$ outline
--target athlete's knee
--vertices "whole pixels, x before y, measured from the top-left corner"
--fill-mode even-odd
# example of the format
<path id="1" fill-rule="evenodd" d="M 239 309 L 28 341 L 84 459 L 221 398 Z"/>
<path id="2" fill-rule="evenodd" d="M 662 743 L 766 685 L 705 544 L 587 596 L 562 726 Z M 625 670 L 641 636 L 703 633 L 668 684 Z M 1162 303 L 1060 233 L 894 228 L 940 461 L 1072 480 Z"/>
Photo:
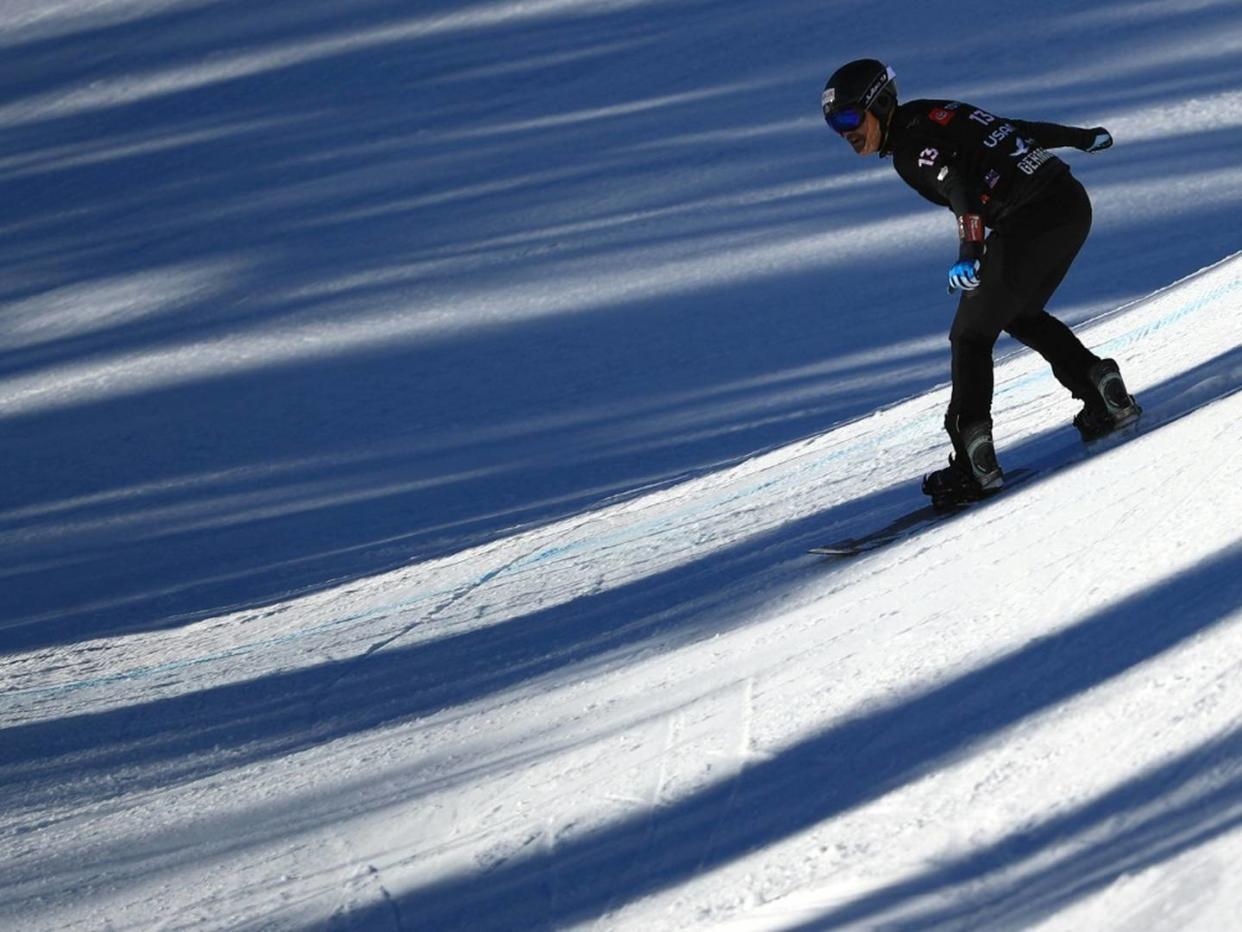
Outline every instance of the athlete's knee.
<path id="1" fill-rule="evenodd" d="M 1044 310 L 1024 315 L 1016 319 L 1006 327 L 1006 332 L 1025 345 L 1038 350 L 1047 345 L 1064 339 L 1070 328 Z"/>
<path id="2" fill-rule="evenodd" d="M 1014 320 L 1005 328 L 1007 333 L 1022 343 L 1026 343 L 1031 339 L 1036 338 L 1043 325 L 1041 318 L 1049 316 L 1042 309 L 1040 312 L 1023 316 Z"/>
<path id="3" fill-rule="evenodd" d="M 999 334 L 967 325 L 963 325 L 955 322 L 950 331 L 949 338 L 955 353 L 964 352 L 973 354 L 982 353 L 990 354 Z"/>

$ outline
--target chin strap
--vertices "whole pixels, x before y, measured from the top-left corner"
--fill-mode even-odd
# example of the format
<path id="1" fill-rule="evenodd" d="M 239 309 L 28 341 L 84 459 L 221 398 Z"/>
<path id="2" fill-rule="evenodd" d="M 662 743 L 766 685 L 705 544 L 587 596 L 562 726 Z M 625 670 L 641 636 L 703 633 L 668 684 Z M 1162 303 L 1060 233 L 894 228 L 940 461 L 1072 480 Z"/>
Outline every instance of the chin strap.
<path id="1" fill-rule="evenodd" d="M 885 120 L 881 126 L 881 139 L 878 153 L 880 157 L 887 157 L 891 155 L 892 151 L 890 143 L 891 141 L 891 128 L 897 107 L 894 105 L 889 111 Z"/>

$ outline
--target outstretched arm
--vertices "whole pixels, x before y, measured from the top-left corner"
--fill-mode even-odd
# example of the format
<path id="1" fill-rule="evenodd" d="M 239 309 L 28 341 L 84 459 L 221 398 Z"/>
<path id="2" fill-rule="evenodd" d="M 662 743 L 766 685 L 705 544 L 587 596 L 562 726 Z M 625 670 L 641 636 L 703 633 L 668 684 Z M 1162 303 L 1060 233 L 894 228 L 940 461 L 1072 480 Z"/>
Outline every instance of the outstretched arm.
<path id="1" fill-rule="evenodd" d="M 1032 139 L 1045 148 L 1074 148 L 1093 153 L 1110 147 L 1113 141 L 1111 135 L 1104 127 L 1084 128 L 1071 127 L 1053 123 L 1011 120 L 1022 134 Z"/>

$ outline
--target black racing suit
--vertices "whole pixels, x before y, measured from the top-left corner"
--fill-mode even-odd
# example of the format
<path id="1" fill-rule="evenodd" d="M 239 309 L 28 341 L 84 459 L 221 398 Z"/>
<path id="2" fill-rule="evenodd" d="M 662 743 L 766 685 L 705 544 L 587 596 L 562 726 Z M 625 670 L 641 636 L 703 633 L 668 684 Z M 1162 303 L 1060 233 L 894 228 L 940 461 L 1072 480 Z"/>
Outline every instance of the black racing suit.
<path id="1" fill-rule="evenodd" d="M 1064 277 L 1087 236 L 1091 222 L 1091 205 L 1084 189 L 1049 148 L 1088 148 L 1095 138 L 1092 130 L 1002 118 L 961 101 L 915 100 L 896 108 L 885 139 L 883 153 L 892 155 L 897 174 L 930 202 L 951 208 L 956 216 L 978 214 L 988 230 L 977 290 L 962 293 L 951 331 L 953 390 L 945 424 L 956 448 L 960 446 L 960 427 L 990 418 L 993 389 L 992 348 L 1003 329 L 1048 360 L 1057 379 L 1077 397 L 1087 398 L 1089 367 L 1098 360 L 1065 325 L 1048 314 L 1044 307 Z"/>

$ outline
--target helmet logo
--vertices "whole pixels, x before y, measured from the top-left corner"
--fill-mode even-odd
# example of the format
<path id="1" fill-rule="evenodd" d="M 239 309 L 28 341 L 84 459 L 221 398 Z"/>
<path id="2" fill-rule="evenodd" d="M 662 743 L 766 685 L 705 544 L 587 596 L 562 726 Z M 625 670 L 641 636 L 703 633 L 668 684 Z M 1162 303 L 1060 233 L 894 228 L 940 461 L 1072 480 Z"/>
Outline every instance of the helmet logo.
<path id="1" fill-rule="evenodd" d="M 822 110 L 828 110 L 835 101 L 835 88 L 831 87 L 826 87 L 822 94 L 821 101 Z"/>
<path id="2" fill-rule="evenodd" d="M 874 80 L 864 93 L 863 97 L 859 102 L 863 109 L 869 109 L 871 105 L 883 90 L 895 77 L 895 73 L 891 67 L 886 67 L 884 71 L 876 75 Z"/>

